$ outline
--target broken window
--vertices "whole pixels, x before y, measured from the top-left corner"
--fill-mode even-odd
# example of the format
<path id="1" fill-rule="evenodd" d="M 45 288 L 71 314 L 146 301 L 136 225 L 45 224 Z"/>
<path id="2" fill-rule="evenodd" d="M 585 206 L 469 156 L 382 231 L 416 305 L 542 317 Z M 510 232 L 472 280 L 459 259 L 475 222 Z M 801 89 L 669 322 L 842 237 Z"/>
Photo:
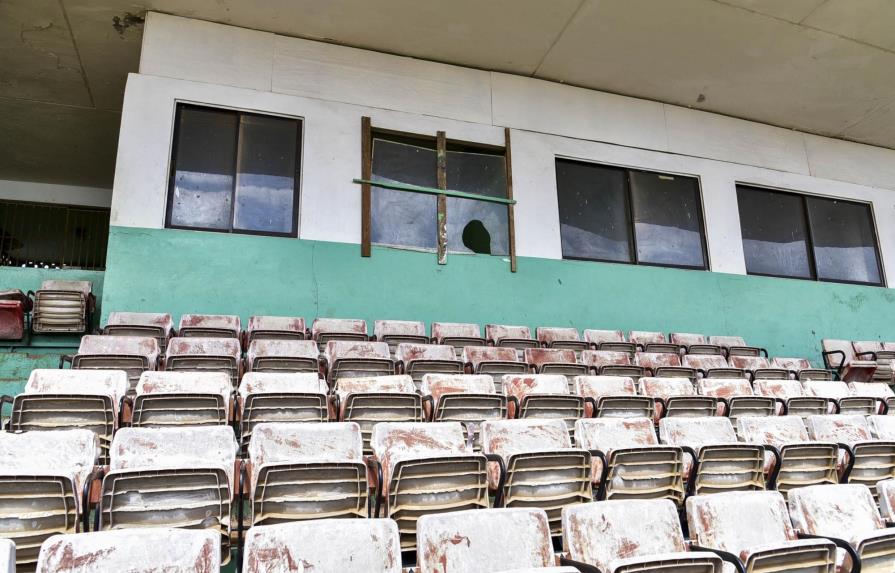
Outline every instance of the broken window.
<path id="1" fill-rule="evenodd" d="M 293 236 L 297 235 L 300 167 L 301 120 L 183 104 L 179 104 L 177 109 L 169 188 L 167 227 L 228 232 Z"/>

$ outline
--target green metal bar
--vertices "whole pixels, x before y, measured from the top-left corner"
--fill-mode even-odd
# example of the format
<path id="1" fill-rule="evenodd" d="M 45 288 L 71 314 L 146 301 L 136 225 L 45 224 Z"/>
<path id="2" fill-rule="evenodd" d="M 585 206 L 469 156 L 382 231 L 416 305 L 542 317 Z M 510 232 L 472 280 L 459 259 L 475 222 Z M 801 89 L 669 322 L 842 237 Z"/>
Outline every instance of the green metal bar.
<path id="1" fill-rule="evenodd" d="M 450 190 L 440 190 L 440 189 L 401 183 L 393 183 L 361 179 L 353 179 L 352 183 L 359 184 L 368 184 L 372 186 L 388 189 L 437 195 L 441 195 L 509 205 L 517 204 L 515 200 Z"/>

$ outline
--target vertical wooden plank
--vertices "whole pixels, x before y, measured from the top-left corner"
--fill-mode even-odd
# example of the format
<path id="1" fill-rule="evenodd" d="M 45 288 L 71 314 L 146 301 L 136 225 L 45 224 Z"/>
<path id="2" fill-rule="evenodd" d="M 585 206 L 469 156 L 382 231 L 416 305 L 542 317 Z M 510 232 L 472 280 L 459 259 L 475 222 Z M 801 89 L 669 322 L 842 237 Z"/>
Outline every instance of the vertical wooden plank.
<path id="1" fill-rule="evenodd" d="M 510 128 L 505 127 L 505 159 L 507 190 L 507 199 L 513 199 L 512 155 L 511 150 L 511 143 Z M 508 221 L 509 249 L 511 272 L 516 273 L 517 267 L 515 237 L 514 204 L 508 204 Z"/>
<path id="2" fill-rule="evenodd" d="M 442 265 L 446 265 L 447 243 L 447 220 L 446 195 L 439 195 L 437 205 L 437 232 L 438 264 Z M 444 131 L 437 131 L 437 185 L 440 190 L 447 190 L 446 164 L 446 135 Z"/>
<path id="3" fill-rule="evenodd" d="M 369 184 L 365 183 L 361 185 L 362 201 L 362 218 L 361 225 L 362 229 L 361 246 L 361 257 L 371 257 L 371 231 L 372 219 L 371 188 Z M 368 181 L 372 179 L 372 135 L 371 120 L 369 116 L 364 116 L 361 123 L 362 135 L 361 157 L 362 165 L 361 178 Z"/>

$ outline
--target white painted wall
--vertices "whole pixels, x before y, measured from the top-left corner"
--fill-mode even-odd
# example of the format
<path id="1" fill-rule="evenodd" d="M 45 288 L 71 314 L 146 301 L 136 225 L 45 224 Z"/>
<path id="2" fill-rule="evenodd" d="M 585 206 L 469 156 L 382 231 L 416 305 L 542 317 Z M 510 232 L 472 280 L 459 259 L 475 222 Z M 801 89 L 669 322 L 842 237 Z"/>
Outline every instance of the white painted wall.
<path id="1" fill-rule="evenodd" d="M 304 148 L 300 238 L 355 243 L 360 241 L 360 192 L 350 179 L 360 176 L 360 117 L 370 115 L 375 127 L 432 135 L 444 129 L 450 138 L 502 145 L 504 127 L 512 128 L 518 255 L 561 259 L 554 160 L 558 156 L 698 176 L 701 181 L 711 269 L 720 272 L 745 274 L 735 188 L 737 182 L 873 202 L 885 269 L 895 266 L 895 151 L 830 139 L 685 108 L 571 87 L 529 78 L 462 68 L 152 13 L 146 24 L 140 73 L 129 76 L 125 98 L 112 205 L 112 225 L 163 228 L 175 104 L 183 101 L 295 116 L 304 118 Z"/>
<path id="2" fill-rule="evenodd" d="M 24 181 L 0 180 L 0 199 L 47 203 L 52 203 L 98 207 L 110 207 L 112 200 L 112 189 L 53 184 Z"/>

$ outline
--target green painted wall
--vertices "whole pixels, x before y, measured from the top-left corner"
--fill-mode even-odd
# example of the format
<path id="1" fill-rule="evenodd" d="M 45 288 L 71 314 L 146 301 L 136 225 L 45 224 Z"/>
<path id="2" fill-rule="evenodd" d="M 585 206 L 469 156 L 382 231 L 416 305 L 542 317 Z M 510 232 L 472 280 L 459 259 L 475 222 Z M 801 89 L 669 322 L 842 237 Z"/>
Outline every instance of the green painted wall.
<path id="1" fill-rule="evenodd" d="M 375 247 L 371 259 L 360 258 L 358 245 L 266 237 L 171 230 L 113 227 L 110 234 L 103 310 L 168 311 L 176 318 L 186 312 L 237 313 L 245 320 L 252 314 L 345 317 L 368 319 L 385 318 L 515 324 L 656 330 L 743 335 L 750 343 L 764 346 L 774 355 L 806 356 L 817 363 L 821 337 L 895 340 L 895 292 L 891 289 L 612 264 L 520 258 L 517 273 L 511 273 L 505 258 L 469 255 L 451 255 L 447 266 L 437 266 L 434 254 Z"/>

